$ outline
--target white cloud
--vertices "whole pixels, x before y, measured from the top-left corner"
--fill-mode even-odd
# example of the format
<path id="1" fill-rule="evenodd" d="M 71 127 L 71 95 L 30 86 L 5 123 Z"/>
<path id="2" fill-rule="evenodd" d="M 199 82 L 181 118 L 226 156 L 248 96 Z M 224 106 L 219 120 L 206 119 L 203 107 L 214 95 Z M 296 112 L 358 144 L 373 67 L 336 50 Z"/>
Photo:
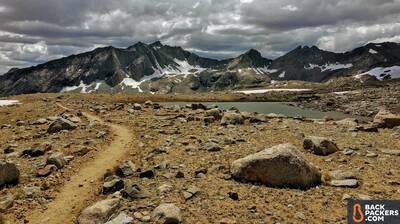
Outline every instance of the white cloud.
<path id="1" fill-rule="evenodd" d="M 300 9 L 296 6 L 292 5 L 286 5 L 280 8 L 283 10 L 294 12 L 299 10 Z"/>

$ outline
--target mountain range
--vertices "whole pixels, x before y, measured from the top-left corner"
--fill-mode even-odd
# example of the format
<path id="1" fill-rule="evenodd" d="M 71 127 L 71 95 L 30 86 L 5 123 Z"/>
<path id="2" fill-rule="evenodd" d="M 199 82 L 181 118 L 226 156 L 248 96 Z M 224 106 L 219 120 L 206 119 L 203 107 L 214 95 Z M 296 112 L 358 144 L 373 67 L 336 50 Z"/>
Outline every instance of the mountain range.
<path id="1" fill-rule="evenodd" d="M 350 76 L 358 77 L 368 74 L 380 80 L 396 78 L 400 78 L 400 44 L 388 42 L 382 43 L 371 43 L 348 52 L 342 53 L 336 53 L 322 50 L 315 46 L 301 46 L 274 60 L 265 58 L 256 50 L 252 49 L 237 57 L 223 60 L 219 60 L 202 57 L 178 47 L 165 45 L 158 41 L 151 44 L 139 42 L 127 48 L 103 47 L 81 54 L 73 55 L 28 68 L 14 68 L 0 76 L 0 96 L 45 92 L 67 92 L 71 91 L 86 92 L 143 92 L 170 93 L 202 91 L 214 91 L 245 88 L 267 85 L 273 81 L 286 80 L 298 80 L 314 82 L 325 82 L 335 77 Z"/>

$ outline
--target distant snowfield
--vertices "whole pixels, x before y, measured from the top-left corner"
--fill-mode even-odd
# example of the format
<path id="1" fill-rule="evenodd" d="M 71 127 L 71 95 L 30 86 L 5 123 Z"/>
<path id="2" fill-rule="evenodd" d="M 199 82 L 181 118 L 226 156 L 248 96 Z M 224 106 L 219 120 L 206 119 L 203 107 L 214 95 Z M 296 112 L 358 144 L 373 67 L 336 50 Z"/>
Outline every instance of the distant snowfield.
<path id="1" fill-rule="evenodd" d="M 333 94 L 339 95 L 354 94 L 361 93 L 358 91 L 343 91 L 341 92 L 333 92 Z"/>
<path id="2" fill-rule="evenodd" d="M 260 94 L 270 92 L 302 92 L 309 91 L 312 89 L 259 89 L 255 90 L 247 90 L 235 91 L 239 93 L 250 94 Z"/>
<path id="3" fill-rule="evenodd" d="M 19 104 L 19 101 L 17 100 L 0 100 L 0 106 L 8 106 L 12 105 Z"/>
<path id="4" fill-rule="evenodd" d="M 353 67 L 353 64 L 344 64 L 336 63 L 334 64 L 327 64 L 323 65 L 309 64 L 309 65 L 307 68 L 305 65 L 304 69 L 309 70 L 316 69 L 314 68 L 318 68 L 322 71 L 320 72 L 331 71 L 342 69 L 347 69 Z"/>
<path id="5" fill-rule="evenodd" d="M 396 79 L 400 78 L 400 66 L 393 66 L 391 67 L 378 67 L 364 73 L 356 75 L 355 77 L 356 79 L 360 79 L 362 76 L 367 75 L 375 76 L 378 80 L 391 79 Z"/>

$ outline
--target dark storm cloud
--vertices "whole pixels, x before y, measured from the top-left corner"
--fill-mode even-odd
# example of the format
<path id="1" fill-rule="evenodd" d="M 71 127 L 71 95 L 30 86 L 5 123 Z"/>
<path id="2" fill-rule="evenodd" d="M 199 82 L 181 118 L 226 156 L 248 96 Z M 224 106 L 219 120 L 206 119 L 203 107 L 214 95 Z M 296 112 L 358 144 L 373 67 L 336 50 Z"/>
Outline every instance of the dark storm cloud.
<path id="1" fill-rule="evenodd" d="M 119 47 L 127 47 L 138 41 L 149 42 L 160 40 L 167 44 L 181 46 L 204 56 L 222 58 L 235 56 L 251 48 L 259 49 L 264 56 L 274 58 L 300 45 L 316 45 L 326 50 L 345 51 L 369 42 L 386 41 L 400 41 L 400 0 L 225 0 L 73 0 L 0 0 L 0 74 L 11 68 L 28 66 L 71 54 L 90 50 L 96 47 L 108 45 Z"/>

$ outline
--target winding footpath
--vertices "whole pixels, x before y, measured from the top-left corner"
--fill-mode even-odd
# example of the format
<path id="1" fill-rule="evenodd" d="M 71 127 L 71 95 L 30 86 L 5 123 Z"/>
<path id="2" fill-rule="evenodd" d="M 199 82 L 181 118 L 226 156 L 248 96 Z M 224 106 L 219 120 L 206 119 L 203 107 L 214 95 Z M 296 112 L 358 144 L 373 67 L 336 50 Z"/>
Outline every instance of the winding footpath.
<path id="1" fill-rule="evenodd" d="M 118 125 L 105 122 L 98 117 L 87 113 L 82 114 L 89 119 L 110 127 L 111 131 L 114 135 L 114 139 L 109 146 L 98 150 L 91 160 L 82 164 L 78 172 L 71 176 L 60 189 L 54 200 L 47 205 L 47 209 L 41 212 L 37 211 L 33 211 L 27 218 L 30 224 L 40 224 L 44 223 L 53 224 L 62 224 L 73 223 L 77 215 L 84 207 L 88 206 L 88 202 L 97 192 L 97 185 L 99 181 L 107 171 L 107 169 L 111 169 L 117 165 L 119 161 L 123 159 L 127 152 L 127 148 L 133 139 L 133 135 L 128 128 Z M 57 105 L 64 109 L 67 110 L 69 109 L 59 104 Z"/>

